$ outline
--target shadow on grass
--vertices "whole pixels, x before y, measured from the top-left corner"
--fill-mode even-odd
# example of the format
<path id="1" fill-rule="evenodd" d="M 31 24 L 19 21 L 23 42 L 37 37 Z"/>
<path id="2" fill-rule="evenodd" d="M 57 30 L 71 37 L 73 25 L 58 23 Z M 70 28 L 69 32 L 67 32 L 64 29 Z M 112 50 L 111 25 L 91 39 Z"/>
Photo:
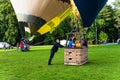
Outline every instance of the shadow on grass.
<path id="1" fill-rule="evenodd" d="M 56 62 L 51 64 L 56 66 L 57 65 L 61 66 L 59 65 L 66 66 L 88 66 L 101 64 L 106 64 L 102 62 L 104 61 L 91 60 L 89 60 L 89 61 L 82 65 L 74 65 L 64 64 L 64 62 Z"/>
<path id="2" fill-rule="evenodd" d="M 99 66 L 97 67 L 102 66 L 100 67 L 110 66 L 116 64 L 116 62 L 112 62 L 106 59 L 107 60 L 99 59 L 97 60 L 88 60 L 88 62 L 82 65 L 85 66 Z"/>
<path id="3" fill-rule="evenodd" d="M 57 66 L 55 65 L 64 66 L 72 66 L 70 67 L 75 66 L 77 67 L 78 66 L 78 67 L 82 66 L 80 67 L 85 66 L 83 67 L 88 66 L 101 66 L 102 67 L 107 66 L 111 66 L 112 64 L 116 64 L 115 63 L 105 60 L 107 61 L 105 61 L 101 59 L 102 60 L 88 60 L 88 62 L 84 63 L 86 64 L 80 65 L 65 65 L 64 62 L 61 62 L 53 63 L 53 65 Z"/>

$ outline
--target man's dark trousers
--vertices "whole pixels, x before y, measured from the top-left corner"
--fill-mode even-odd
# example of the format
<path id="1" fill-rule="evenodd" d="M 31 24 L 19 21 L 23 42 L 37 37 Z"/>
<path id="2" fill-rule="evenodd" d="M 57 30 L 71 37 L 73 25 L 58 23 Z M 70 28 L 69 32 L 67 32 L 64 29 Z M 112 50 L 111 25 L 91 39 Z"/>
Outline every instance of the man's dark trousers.
<path id="1" fill-rule="evenodd" d="M 51 65 L 52 58 L 53 58 L 55 53 L 52 49 L 51 51 L 50 58 L 49 57 L 48 65 Z"/>

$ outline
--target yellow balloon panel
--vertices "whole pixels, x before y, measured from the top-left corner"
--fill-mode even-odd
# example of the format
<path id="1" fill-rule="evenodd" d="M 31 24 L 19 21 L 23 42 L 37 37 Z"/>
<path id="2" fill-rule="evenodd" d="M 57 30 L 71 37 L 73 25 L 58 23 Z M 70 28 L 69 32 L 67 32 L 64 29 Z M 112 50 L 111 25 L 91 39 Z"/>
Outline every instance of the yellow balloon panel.
<path id="1" fill-rule="evenodd" d="M 66 11 L 59 15 L 54 18 L 41 27 L 37 32 L 38 32 L 42 35 L 48 32 L 52 32 L 65 18 L 72 13 L 72 7 L 71 7 L 66 10 Z"/>

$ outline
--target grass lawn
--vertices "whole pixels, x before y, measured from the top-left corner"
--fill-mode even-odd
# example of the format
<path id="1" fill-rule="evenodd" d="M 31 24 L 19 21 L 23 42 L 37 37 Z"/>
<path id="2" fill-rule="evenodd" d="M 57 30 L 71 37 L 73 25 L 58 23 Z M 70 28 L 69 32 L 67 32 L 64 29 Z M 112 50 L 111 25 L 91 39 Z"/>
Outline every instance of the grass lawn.
<path id="1" fill-rule="evenodd" d="M 64 49 L 59 49 L 59 50 L 55 55 L 53 59 L 53 65 L 49 66 L 47 64 L 48 59 L 51 46 L 45 46 L 31 47 L 31 50 L 28 52 L 24 52 L 16 51 L 16 49 L 8 50 L 5 51 L 5 50 L 0 49 L 0 80 L 120 80 L 120 46 L 116 45 L 102 45 L 98 46 L 91 46 L 89 47 L 88 58 L 88 62 L 85 64 L 81 66 L 65 66 L 64 63 Z"/>

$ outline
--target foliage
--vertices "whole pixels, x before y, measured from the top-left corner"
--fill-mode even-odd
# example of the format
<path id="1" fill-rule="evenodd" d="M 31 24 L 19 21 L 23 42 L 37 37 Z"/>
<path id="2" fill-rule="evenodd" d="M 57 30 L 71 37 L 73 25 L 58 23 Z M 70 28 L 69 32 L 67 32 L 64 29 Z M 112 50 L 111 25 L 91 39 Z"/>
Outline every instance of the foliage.
<path id="1" fill-rule="evenodd" d="M 4 41 L 9 43 L 13 45 L 16 45 L 14 44 L 18 41 L 19 37 L 18 34 L 19 36 L 18 29 L 18 25 L 16 17 L 13 9 L 10 3 L 10 1 L 6 0 L 2 1 L 3 0 L 0 0 L 1 2 L 0 7 L 0 34 L 1 36 L 0 41 Z"/>
<path id="2" fill-rule="evenodd" d="M 118 37 L 117 38 L 118 34 L 118 31 L 115 25 L 114 24 L 116 23 L 115 19 L 115 15 L 113 14 L 115 14 L 114 10 L 110 5 L 106 5 L 102 10 L 97 17 L 95 21 L 89 30 L 89 32 L 87 32 L 87 34 L 88 40 L 91 36 L 93 42 L 97 37 L 98 41 L 102 41 L 98 39 L 100 39 L 99 36 L 101 32 L 101 31 L 106 33 L 108 36 L 108 42 L 112 42 L 116 41 Z M 117 18 L 117 15 L 116 16 Z"/>
<path id="3" fill-rule="evenodd" d="M 114 6 L 114 10 L 115 14 L 114 13 L 115 24 L 114 24 L 117 29 L 118 29 L 118 38 L 120 38 L 120 0 L 115 0 L 114 4 L 113 2 Z"/>
<path id="4" fill-rule="evenodd" d="M 99 42 L 102 43 L 107 41 L 108 37 L 108 35 L 102 31 L 101 31 L 99 35 Z"/>
<path id="5" fill-rule="evenodd" d="M 87 40 L 94 41 L 95 39 L 94 32 L 90 31 L 87 33 Z"/>

